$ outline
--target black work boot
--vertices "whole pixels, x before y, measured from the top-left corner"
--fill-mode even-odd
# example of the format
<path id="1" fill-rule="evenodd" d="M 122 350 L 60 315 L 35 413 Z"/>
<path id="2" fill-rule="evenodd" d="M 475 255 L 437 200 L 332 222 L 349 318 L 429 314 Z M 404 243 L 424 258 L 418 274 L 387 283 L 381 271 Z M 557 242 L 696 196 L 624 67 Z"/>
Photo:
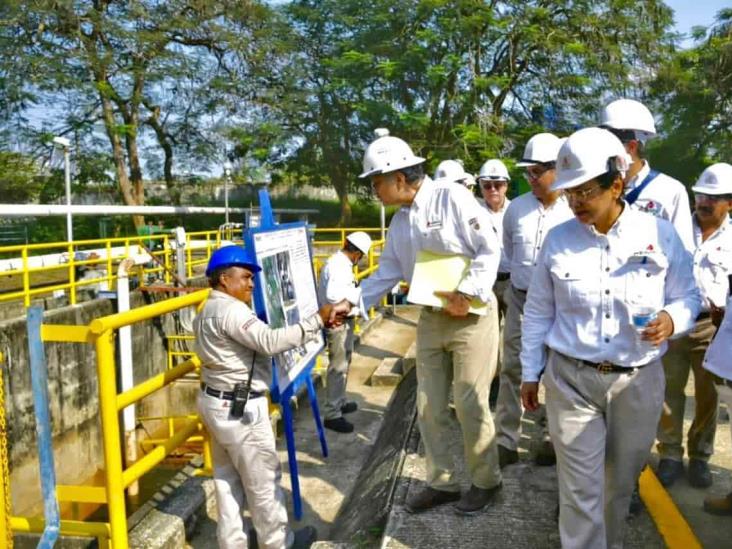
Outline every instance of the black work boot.
<path id="1" fill-rule="evenodd" d="M 312 544 L 317 540 L 317 531 L 315 527 L 311 526 L 306 526 L 294 532 L 294 541 L 291 549 L 309 549 Z"/>
<path id="2" fill-rule="evenodd" d="M 537 465 L 542 466 L 551 466 L 556 464 L 556 456 L 553 444 L 549 438 L 541 441 L 537 448 L 537 451 L 534 460 Z"/>
<path id="3" fill-rule="evenodd" d="M 712 475 L 707 462 L 699 459 L 692 458 L 689 462 L 687 474 L 688 480 L 693 487 L 700 488 L 707 488 L 711 486 L 713 482 Z"/>
<path id="4" fill-rule="evenodd" d="M 357 403 L 353 401 L 349 401 L 347 402 L 341 406 L 340 410 L 342 414 L 349 414 L 354 412 L 357 411 L 358 407 Z"/>
<path id="5" fill-rule="evenodd" d="M 483 509 L 491 502 L 502 487 L 502 482 L 490 489 L 483 489 L 471 484 L 470 488 L 455 506 L 455 510 L 461 514 L 470 514 L 475 513 Z"/>
<path id="6" fill-rule="evenodd" d="M 684 472 L 683 462 L 671 459 L 664 458 L 659 461 L 656 475 L 661 484 L 665 487 L 670 487 L 674 484 L 676 480 L 683 476 Z"/>
<path id="7" fill-rule="evenodd" d="M 417 493 L 409 497 L 406 503 L 406 509 L 411 513 L 419 513 L 440 505 L 456 501 L 460 499 L 460 491 L 453 492 L 435 489 L 428 486 Z"/>
<path id="8" fill-rule="evenodd" d="M 334 419 L 326 419 L 323 424 L 325 428 L 341 433 L 349 433 L 353 432 L 354 428 L 353 424 L 348 421 L 342 417 Z"/>
<path id="9" fill-rule="evenodd" d="M 511 450 L 499 444 L 498 446 L 499 462 L 499 467 L 502 468 L 506 467 L 508 465 L 513 464 L 518 462 L 518 452 L 515 450 Z"/>

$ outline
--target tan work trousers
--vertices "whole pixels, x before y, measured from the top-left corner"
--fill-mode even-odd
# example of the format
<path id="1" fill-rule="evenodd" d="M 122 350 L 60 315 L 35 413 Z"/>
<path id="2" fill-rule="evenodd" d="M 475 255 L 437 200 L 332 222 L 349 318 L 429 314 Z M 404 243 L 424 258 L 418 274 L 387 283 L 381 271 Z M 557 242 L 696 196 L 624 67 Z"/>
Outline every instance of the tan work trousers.
<path id="1" fill-rule="evenodd" d="M 423 308 L 417 328 L 417 395 L 418 423 L 426 454 L 427 484 L 434 488 L 447 491 L 460 491 L 460 485 L 454 474 L 453 454 L 449 439 L 451 416 L 449 405 L 449 393 L 452 385 L 457 418 L 462 432 L 465 459 L 472 484 L 485 489 L 498 485 L 501 481 L 494 426 L 488 403 L 489 386 L 494 374 L 497 349 L 497 310 L 492 304 L 486 316 L 471 314 L 463 318 L 452 318 L 441 312 Z"/>
<path id="2" fill-rule="evenodd" d="M 718 399 L 711 374 L 702 367 L 704 355 L 714 335 L 715 329 L 710 319 L 706 318 L 698 321 L 689 335 L 669 341 L 669 348 L 663 359 L 666 380 L 665 401 L 667 408 L 662 416 L 657 430 L 658 450 L 661 458 L 682 461 L 684 453 L 683 444 L 683 427 L 686 398 L 685 390 L 690 372 L 693 370 L 695 411 L 694 418 L 688 433 L 687 451 L 688 457 L 706 461 L 712 456 L 716 430 Z"/>
<path id="3" fill-rule="evenodd" d="M 324 419 L 336 419 L 342 416 L 341 409 L 346 402 L 346 394 L 347 376 L 353 349 L 353 320 L 340 326 L 326 331 L 328 347 L 329 364 L 327 372 L 326 391 L 326 401 L 324 407 Z"/>
<path id="4" fill-rule="evenodd" d="M 243 527 L 242 512 L 246 501 L 257 534 L 258 548 L 283 549 L 292 545 L 294 538 L 289 527 L 284 495 L 280 486 L 281 467 L 269 418 L 267 399 L 262 397 L 248 401 L 243 418 L 234 419 L 229 416 L 231 402 L 199 392 L 198 407 L 203 422 L 210 435 L 214 466 L 214 484 L 218 510 L 217 536 L 219 547 L 223 549 L 246 549 L 249 543 Z"/>
<path id="5" fill-rule="evenodd" d="M 576 360 L 550 350 L 543 380 L 546 388 L 547 416 L 557 458 L 560 504 L 559 526 L 562 548 L 567 549 L 618 549 L 622 547 L 628 508 L 635 483 L 649 456 L 662 407 L 664 391 L 664 377 L 661 362 L 655 361 L 630 373 L 602 373 Z"/>
<path id="6" fill-rule="evenodd" d="M 507 309 L 507 304 L 504 297 L 505 293 L 510 287 L 510 279 L 498 281 L 494 284 L 493 291 L 496 297 L 498 306 L 498 335 L 499 341 L 497 359 L 497 367 L 494 375 L 500 375 L 502 368 L 504 353 L 504 334 Z"/>
<path id="7" fill-rule="evenodd" d="M 519 290 L 510 284 L 505 291 L 504 298 L 507 308 L 503 337 L 504 343 L 504 352 L 500 375 L 500 385 L 496 407 L 496 424 L 498 444 L 510 450 L 517 450 L 520 437 L 521 418 L 523 411 L 520 395 L 521 376 L 522 372 L 520 359 L 521 345 L 521 330 L 526 293 Z M 542 439 L 549 440 L 545 409 L 543 405 L 539 409 L 537 420 L 539 424 Z"/>

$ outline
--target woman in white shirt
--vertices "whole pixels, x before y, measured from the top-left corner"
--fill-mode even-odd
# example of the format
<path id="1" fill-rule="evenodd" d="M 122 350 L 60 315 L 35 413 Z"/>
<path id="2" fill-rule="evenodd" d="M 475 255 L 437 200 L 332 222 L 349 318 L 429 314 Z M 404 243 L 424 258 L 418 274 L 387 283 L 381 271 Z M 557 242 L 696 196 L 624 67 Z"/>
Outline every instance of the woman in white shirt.
<path id="1" fill-rule="evenodd" d="M 558 154 L 554 190 L 564 190 L 575 217 L 549 231 L 540 253 L 527 296 L 522 335 L 522 403 L 529 411 L 538 408 L 538 379 L 544 373 L 548 422 L 557 457 L 560 500 L 559 527 L 563 548 L 622 548 L 626 516 L 633 487 L 651 449 L 664 398 L 664 377 L 660 358 L 666 349 L 666 339 L 691 328 L 700 308 L 700 298 L 694 282 L 691 258 L 670 222 L 630 209 L 623 200 L 623 175 L 629 164 L 622 143 L 608 131 L 597 128 L 582 129 L 570 136 Z"/>

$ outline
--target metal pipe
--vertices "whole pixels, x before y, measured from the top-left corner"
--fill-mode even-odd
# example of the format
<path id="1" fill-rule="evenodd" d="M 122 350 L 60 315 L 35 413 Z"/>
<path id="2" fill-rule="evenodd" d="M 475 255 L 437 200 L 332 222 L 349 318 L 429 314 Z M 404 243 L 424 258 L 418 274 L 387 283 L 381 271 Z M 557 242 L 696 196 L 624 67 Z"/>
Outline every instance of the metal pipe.
<path id="1" fill-rule="evenodd" d="M 48 379 L 45 352 L 41 334 L 43 311 L 42 307 L 28 307 L 27 312 L 27 325 L 29 352 L 37 437 L 41 482 L 43 498 L 45 525 L 42 536 L 37 546 L 41 549 L 52 549 L 59 535 L 60 519 L 58 503 L 56 497 L 56 483 L 50 417 L 48 402 Z"/>
<path id="2" fill-rule="evenodd" d="M 200 361 L 196 356 L 168 370 L 155 376 L 118 395 L 116 402 L 116 406 L 118 410 L 122 410 L 176 380 L 195 370 L 197 366 L 200 366 Z"/>
<path id="3" fill-rule="evenodd" d="M 65 187 L 67 211 L 67 242 L 73 242 L 73 227 L 72 214 L 70 209 L 71 205 L 71 189 L 70 166 L 70 154 L 69 147 L 64 147 L 64 160 L 65 182 Z"/>
<path id="4" fill-rule="evenodd" d="M 79 215 L 163 215 L 186 214 L 225 214 L 226 208 L 219 207 L 173 206 L 133 206 L 111 205 L 47 205 L 25 204 L 0 204 L 0 216 L 18 217 L 39 216 L 58 216 L 70 214 Z M 283 208 L 274 210 L 275 213 L 288 214 L 317 214 L 320 210 L 314 209 L 293 209 Z M 245 213 L 249 209 L 243 208 L 229 208 L 229 213 Z"/>

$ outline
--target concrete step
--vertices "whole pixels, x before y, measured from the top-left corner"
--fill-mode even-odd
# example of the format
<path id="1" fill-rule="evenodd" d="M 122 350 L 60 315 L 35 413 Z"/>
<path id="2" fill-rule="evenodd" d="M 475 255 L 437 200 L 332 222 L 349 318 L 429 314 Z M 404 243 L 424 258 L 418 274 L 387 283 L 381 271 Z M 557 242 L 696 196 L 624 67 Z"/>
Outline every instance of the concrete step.
<path id="1" fill-rule="evenodd" d="M 385 357 L 371 376 L 370 380 L 371 386 L 395 386 L 399 384 L 403 378 L 416 364 L 416 343 L 412 343 L 404 357 Z"/>

